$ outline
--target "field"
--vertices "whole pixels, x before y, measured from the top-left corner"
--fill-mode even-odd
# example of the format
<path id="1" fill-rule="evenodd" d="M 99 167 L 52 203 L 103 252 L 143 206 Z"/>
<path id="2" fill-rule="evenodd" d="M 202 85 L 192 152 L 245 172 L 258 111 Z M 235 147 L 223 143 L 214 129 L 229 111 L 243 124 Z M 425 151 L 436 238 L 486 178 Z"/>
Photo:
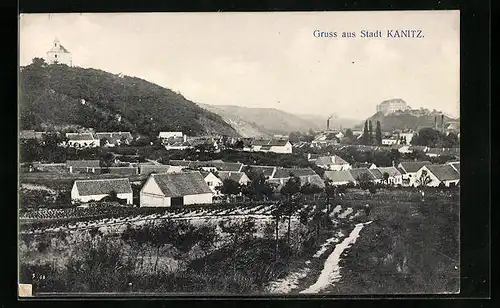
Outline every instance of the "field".
<path id="1" fill-rule="evenodd" d="M 350 294 L 373 293 L 432 293 L 455 292 L 459 289 L 458 214 L 458 190 L 428 190 L 424 201 L 417 191 L 404 189 L 380 190 L 374 195 L 354 188 L 349 190 L 329 206 L 323 206 L 324 202 L 302 205 L 291 214 L 276 215 L 277 205 L 271 203 L 225 206 L 218 205 L 163 209 L 123 207 L 103 204 L 86 208 L 40 209 L 20 214 L 20 257 L 21 283 L 33 283 L 35 292 L 142 292 L 232 294 L 291 294 L 314 293 Z M 370 205 L 370 212 L 363 211 L 366 204 Z"/>

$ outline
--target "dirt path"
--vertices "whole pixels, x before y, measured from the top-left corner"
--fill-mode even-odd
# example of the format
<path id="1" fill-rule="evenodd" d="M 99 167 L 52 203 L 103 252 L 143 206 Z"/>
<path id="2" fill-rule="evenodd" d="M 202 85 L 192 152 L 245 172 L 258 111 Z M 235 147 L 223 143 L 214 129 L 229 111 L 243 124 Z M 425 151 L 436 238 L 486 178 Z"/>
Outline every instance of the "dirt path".
<path id="1" fill-rule="evenodd" d="M 359 234 L 364 225 L 371 223 L 371 221 L 364 223 L 360 223 L 356 225 L 347 238 L 346 238 L 339 244 L 337 244 L 334 250 L 326 260 L 322 271 L 316 282 L 312 285 L 299 293 L 304 294 L 318 293 L 327 287 L 331 284 L 337 282 L 341 278 L 340 273 L 340 268 L 339 263 L 341 255 L 345 249 L 349 248 L 353 244 L 354 244 L 359 236 Z"/>

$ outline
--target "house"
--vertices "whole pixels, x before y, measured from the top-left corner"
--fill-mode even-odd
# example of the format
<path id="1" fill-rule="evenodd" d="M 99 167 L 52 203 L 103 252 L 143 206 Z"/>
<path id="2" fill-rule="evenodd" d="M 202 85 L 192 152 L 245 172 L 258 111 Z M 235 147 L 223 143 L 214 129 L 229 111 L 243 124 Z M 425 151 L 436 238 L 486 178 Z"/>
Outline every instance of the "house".
<path id="1" fill-rule="evenodd" d="M 173 173 L 151 174 L 140 192 L 140 203 L 141 207 L 163 207 L 178 206 L 194 204 L 211 204 L 213 195 L 212 191 L 205 181 L 204 178 L 200 172 L 186 172 L 184 173 Z"/>
<path id="2" fill-rule="evenodd" d="M 282 138 L 273 138 L 269 140 L 265 139 L 257 139 L 252 141 L 251 148 L 252 151 L 266 152 L 283 153 L 292 153 L 293 146 L 288 139 Z"/>
<path id="3" fill-rule="evenodd" d="M 131 133 L 129 132 L 100 132 L 96 133 L 96 135 L 99 140 L 105 139 L 105 144 L 101 144 L 101 146 L 111 147 L 118 146 L 122 144 L 129 144 L 133 141 L 133 137 Z"/>
<path id="4" fill-rule="evenodd" d="M 32 139 L 37 140 L 42 140 L 45 133 L 46 132 L 36 132 L 33 130 L 21 130 L 19 136 L 21 141 L 22 140 L 28 140 Z"/>
<path id="5" fill-rule="evenodd" d="M 460 163 L 459 161 L 457 162 L 448 162 L 448 164 L 450 164 L 459 174 L 460 172 Z"/>
<path id="6" fill-rule="evenodd" d="M 335 145 L 339 143 L 339 141 L 343 136 L 344 135 L 340 132 L 328 131 L 327 132 L 323 132 L 317 135 L 313 141 L 311 142 L 311 146 L 316 147 L 325 147 L 331 145 Z"/>
<path id="7" fill-rule="evenodd" d="M 348 170 L 340 170 L 336 171 L 325 171 L 323 178 L 331 182 L 331 185 L 337 186 L 341 185 L 345 185 L 349 183 L 355 183 L 355 179 Z"/>
<path id="8" fill-rule="evenodd" d="M 396 167 L 379 167 L 378 169 L 382 174 L 383 176 L 386 172 L 388 175 L 387 184 L 396 185 L 402 185 L 402 175 Z"/>
<path id="9" fill-rule="evenodd" d="M 174 138 L 184 138 L 184 134 L 181 132 L 160 132 L 159 134 L 159 138 L 163 140 L 165 139 Z"/>
<path id="10" fill-rule="evenodd" d="M 98 201 L 105 197 L 110 195 L 111 192 L 116 192 L 118 199 L 126 199 L 126 204 L 132 204 L 133 194 L 131 186 L 128 178 L 122 178 L 118 179 L 104 179 L 82 180 L 76 180 L 73 185 L 71 192 L 71 196 L 72 202 L 88 202 L 92 200 Z"/>
<path id="11" fill-rule="evenodd" d="M 66 168 L 69 172 L 70 173 L 101 173 L 100 161 L 98 160 L 67 160 L 66 163 Z"/>
<path id="12" fill-rule="evenodd" d="M 263 174 L 263 175 L 266 179 L 271 178 L 272 178 L 275 173 L 277 169 L 277 167 L 273 166 L 266 166 L 254 165 L 250 165 L 247 167 L 249 172 L 257 174 Z"/>
<path id="13" fill-rule="evenodd" d="M 128 166 L 130 167 L 110 167 L 102 168 L 101 171 L 102 173 L 117 174 L 125 176 L 130 176 L 139 174 L 138 173 L 138 168 L 136 167 L 132 167 Z"/>
<path id="14" fill-rule="evenodd" d="M 408 145 L 403 145 L 405 146 L 401 146 L 398 150 L 399 153 L 404 154 L 408 154 L 413 152 L 414 151 L 410 150 L 410 146 Z"/>
<path id="15" fill-rule="evenodd" d="M 413 145 L 409 147 L 409 150 L 413 152 L 417 151 L 426 152 L 428 151 L 428 147 L 426 146 L 415 146 Z"/>
<path id="16" fill-rule="evenodd" d="M 409 161 L 407 162 L 402 162 L 398 165 L 398 169 L 402 175 L 402 185 L 405 186 L 415 186 L 416 182 L 416 174 L 418 170 L 427 165 L 431 165 L 431 162 L 427 161 Z"/>
<path id="17" fill-rule="evenodd" d="M 373 182 L 377 184 L 381 183 L 385 180 L 384 179 L 383 175 L 381 171 L 377 169 L 373 169 L 367 168 L 368 172 L 372 175 L 373 179 Z"/>
<path id="18" fill-rule="evenodd" d="M 72 56 L 70 52 L 64 47 L 60 44 L 59 40 L 56 38 L 53 43 L 53 45 L 51 49 L 46 53 L 46 60 L 47 64 L 65 64 L 69 66 L 72 66 Z"/>
<path id="19" fill-rule="evenodd" d="M 366 162 L 364 163 L 356 163 L 355 166 L 357 168 L 361 168 L 376 169 L 377 167 L 374 163 L 370 163 Z"/>
<path id="20" fill-rule="evenodd" d="M 100 145 L 100 139 L 93 133 L 66 133 L 66 136 L 68 140 L 68 145 L 71 147 L 99 147 Z"/>
<path id="21" fill-rule="evenodd" d="M 242 163 L 226 162 L 220 160 L 200 161 L 178 160 L 170 160 L 168 164 L 175 166 L 183 166 L 183 167 L 196 170 L 201 169 L 207 171 L 232 171 L 237 172 L 242 171 L 244 166 Z"/>
<path id="22" fill-rule="evenodd" d="M 223 181 L 213 173 L 208 171 L 201 171 L 202 176 L 203 176 L 206 183 L 212 192 L 214 196 L 218 196 L 222 194 L 216 189 L 223 185 Z"/>
<path id="23" fill-rule="evenodd" d="M 161 165 L 140 164 L 139 167 L 139 173 L 142 175 L 149 175 L 153 173 L 177 173 L 182 172 L 183 168 L 182 166 Z"/>
<path id="24" fill-rule="evenodd" d="M 382 142 L 382 145 L 389 146 L 394 145 L 399 143 L 399 138 L 396 136 L 392 136 L 388 138 L 383 138 L 381 142 Z"/>
<path id="25" fill-rule="evenodd" d="M 329 170 L 346 170 L 351 169 L 351 165 L 343 159 L 340 157 L 336 155 L 332 156 L 325 156 L 319 157 L 315 160 L 315 164 L 319 167 Z"/>
<path id="26" fill-rule="evenodd" d="M 423 186 L 438 187 L 441 183 L 448 187 L 458 185 L 460 180 L 460 175 L 459 171 L 450 164 L 442 164 L 438 165 L 426 165 L 419 169 L 416 173 L 416 186 Z"/>
<path id="27" fill-rule="evenodd" d="M 217 174 L 220 180 L 223 181 L 226 179 L 230 179 L 235 181 L 236 182 L 241 185 L 246 185 L 251 181 L 246 174 L 247 173 L 242 172 L 226 171 L 219 171 Z"/>
<path id="28" fill-rule="evenodd" d="M 321 188 L 325 188 L 324 182 L 319 175 L 314 172 L 311 168 L 277 168 L 272 177 L 267 180 L 268 183 L 275 185 L 278 190 L 292 177 L 297 177 L 301 180 L 301 185 L 309 184 L 313 184 Z"/>
<path id="29" fill-rule="evenodd" d="M 354 183 L 357 184 L 359 184 L 359 180 L 363 178 L 364 177 L 366 177 L 366 181 L 367 180 L 371 182 L 375 182 L 376 180 L 375 176 L 372 174 L 368 168 L 354 168 L 348 170 L 353 178 L 355 179 Z"/>

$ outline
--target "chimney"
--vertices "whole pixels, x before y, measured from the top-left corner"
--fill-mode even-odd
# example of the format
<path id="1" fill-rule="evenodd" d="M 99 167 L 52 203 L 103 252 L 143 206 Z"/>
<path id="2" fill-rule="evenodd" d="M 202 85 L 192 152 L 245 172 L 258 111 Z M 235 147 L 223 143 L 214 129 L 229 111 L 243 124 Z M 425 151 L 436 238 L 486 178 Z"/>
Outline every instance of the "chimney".
<path id="1" fill-rule="evenodd" d="M 328 118 L 327 121 L 327 131 L 329 131 L 329 126 L 330 118 Z"/>
<path id="2" fill-rule="evenodd" d="M 434 129 L 438 130 L 437 129 L 437 118 L 435 115 L 434 120 Z"/>
<path id="3" fill-rule="evenodd" d="M 444 116 L 442 113 L 441 118 L 441 132 L 445 131 L 444 130 Z"/>

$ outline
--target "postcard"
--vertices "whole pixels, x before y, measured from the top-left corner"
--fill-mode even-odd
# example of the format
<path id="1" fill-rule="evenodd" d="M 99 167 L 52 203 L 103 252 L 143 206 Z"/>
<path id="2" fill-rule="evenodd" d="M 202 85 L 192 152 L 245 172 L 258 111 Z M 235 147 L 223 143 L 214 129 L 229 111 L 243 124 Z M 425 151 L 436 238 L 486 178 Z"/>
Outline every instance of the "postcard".
<path id="1" fill-rule="evenodd" d="M 20 14 L 19 48 L 19 293 L 19 297 L 98 296 L 331 296 L 417 294 L 452 294 L 460 292 L 459 210 L 460 204 L 460 11 L 345 11 L 335 12 L 105 13 Z"/>

